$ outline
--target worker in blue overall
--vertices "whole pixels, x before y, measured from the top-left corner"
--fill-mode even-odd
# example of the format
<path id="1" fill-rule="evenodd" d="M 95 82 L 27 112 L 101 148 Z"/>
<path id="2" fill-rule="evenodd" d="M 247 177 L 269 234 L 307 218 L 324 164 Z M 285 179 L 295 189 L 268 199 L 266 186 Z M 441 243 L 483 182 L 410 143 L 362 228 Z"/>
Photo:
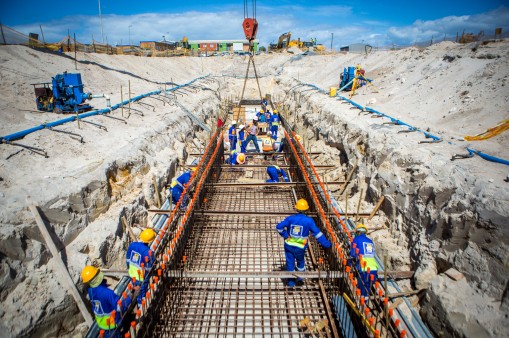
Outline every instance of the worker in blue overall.
<path id="1" fill-rule="evenodd" d="M 280 118 L 278 114 L 278 110 L 276 108 L 271 116 L 269 123 L 270 123 L 270 130 L 272 133 L 272 137 L 275 139 L 277 139 L 278 130 L 280 121 Z"/>
<path id="2" fill-rule="evenodd" d="M 278 152 L 282 152 L 287 146 L 286 145 L 286 138 L 283 138 L 281 142 L 279 147 Z M 300 136 L 296 134 L 295 136 L 295 140 L 294 138 L 291 138 L 292 142 L 293 142 L 295 147 L 298 149 L 298 147 L 295 141 L 296 139 L 299 142 L 301 142 L 301 138 Z"/>
<path id="3" fill-rule="evenodd" d="M 361 291 L 362 296 L 368 297 L 369 295 L 371 287 L 378 278 L 377 272 L 378 270 L 378 265 L 375 258 L 375 247 L 373 241 L 367 237 L 367 227 L 363 224 L 357 224 L 355 231 L 355 236 L 351 244 L 350 255 L 353 259 L 359 276 L 358 279 L 358 286 Z"/>
<path id="4" fill-rule="evenodd" d="M 241 153 L 245 153 L 246 151 L 246 143 L 245 145 L 246 137 L 246 132 L 245 127 L 242 123 L 240 126 L 239 124 L 239 134 L 238 132 L 240 146 L 241 148 Z"/>
<path id="5" fill-rule="evenodd" d="M 236 149 L 237 137 L 236 122 L 237 121 L 233 120 L 230 129 L 229 127 L 228 139 L 229 137 L 230 146 L 230 150 L 234 150 Z"/>
<path id="6" fill-rule="evenodd" d="M 244 164 L 246 159 L 245 154 L 243 153 L 237 153 L 236 150 L 234 150 L 230 152 L 230 156 L 229 157 L 226 161 L 226 164 L 235 165 L 240 164 Z"/>
<path id="7" fill-rule="evenodd" d="M 96 322 L 100 330 L 104 330 L 104 338 L 115 337 L 120 337 L 120 332 L 116 330 L 117 326 L 120 326 L 122 314 L 125 313 L 131 302 L 131 298 L 128 296 L 124 301 L 123 299 L 120 307 L 118 301 L 122 298 L 108 287 L 103 274 L 99 269 L 93 266 L 85 266 L 81 273 L 83 283 L 89 285 L 88 294 L 93 310 Z"/>
<path id="8" fill-rule="evenodd" d="M 319 244 L 328 249 L 332 246 L 329 241 L 316 225 L 314 220 L 310 217 L 305 215 L 305 211 L 309 209 L 308 202 L 304 199 L 299 199 L 296 204 L 295 207 L 299 212 L 286 218 L 275 227 L 279 233 L 285 240 L 284 246 L 287 271 L 293 272 L 295 269 L 300 272 L 305 271 L 305 252 L 308 245 L 308 239 L 310 231 L 314 235 Z M 296 282 L 295 278 L 290 278 L 288 282 L 288 287 L 294 287 Z M 301 281 L 300 277 L 297 282 Z M 295 266 L 295 262 L 297 262 L 296 268 Z"/>
<path id="9" fill-rule="evenodd" d="M 268 175 L 269 175 L 270 179 L 265 182 L 270 183 L 275 183 L 279 182 L 279 177 L 283 177 L 285 181 L 285 182 L 289 182 L 289 179 L 285 171 L 278 166 L 276 165 L 269 165 L 266 170 Z"/>
<path id="10" fill-rule="evenodd" d="M 171 195 L 173 204 L 177 205 L 177 203 L 180 199 L 185 188 L 184 185 L 188 184 L 190 180 L 191 176 L 191 171 L 193 172 L 196 171 L 196 167 L 193 167 L 188 170 L 187 170 L 182 174 L 175 179 L 173 179 L 170 185 Z M 184 207 L 185 207 L 185 201 L 180 205 Z"/>
<path id="11" fill-rule="evenodd" d="M 140 241 L 131 243 L 128 248 L 126 255 L 126 263 L 128 270 L 129 277 L 136 279 L 136 286 L 141 286 L 141 290 L 137 300 L 139 308 L 143 298 L 148 290 L 149 279 L 148 281 L 147 274 L 150 270 L 154 261 L 154 256 L 150 251 L 150 243 L 155 239 L 156 235 L 155 231 L 152 229 L 144 229 L 139 236 Z"/>

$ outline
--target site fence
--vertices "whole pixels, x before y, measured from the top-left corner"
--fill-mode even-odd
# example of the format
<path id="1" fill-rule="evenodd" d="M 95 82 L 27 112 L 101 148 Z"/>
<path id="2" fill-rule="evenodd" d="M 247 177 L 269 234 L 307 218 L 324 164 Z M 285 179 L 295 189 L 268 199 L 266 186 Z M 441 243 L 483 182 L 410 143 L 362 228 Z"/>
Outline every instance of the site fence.
<path id="1" fill-rule="evenodd" d="M 144 48 L 134 45 L 115 45 L 99 42 L 94 40 L 94 36 L 91 36 L 91 43 L 88 44 L 77 41 L 74 34 L 68 33 L 60 42 L 47 42 L 44 37 L 42 26 L 40 32 L 42 34 L 31 33 L 27 35 L 0 23 L 0 45 L 24 45 L 33 48 L 44 49 L 57 52 L 75 52 L 112 54 L 121 55 L 132 55 L 146 57 L 163 57 L 186 56 L 203 56 L 204 51 L 198 50 L 191 50 L 178 47 L 175 49 L 158 50 L 153 48 Z M 469 33 L 456 34 L 456 36 L 431 36 L 429 40 L 422 41 L 403 45 L 392 44 L 384 46 L 372 46 L 366 45 L 366 50 L 363 52 L 367 54 L 378 51 L 398 50 L 410 47 L 416 47 L 422 49 L 441 42 L 448 41 L 460 43 L 485 43 L 499 40 L 509 38 L 509 32 L 500 32 L 500 34 L 485 34 L 481 32 L 476 35 Z M 318 54 L 324 54 L 335 53 L 329 50 Z M 212 55 L 210 51 L 207 56 Z"/>

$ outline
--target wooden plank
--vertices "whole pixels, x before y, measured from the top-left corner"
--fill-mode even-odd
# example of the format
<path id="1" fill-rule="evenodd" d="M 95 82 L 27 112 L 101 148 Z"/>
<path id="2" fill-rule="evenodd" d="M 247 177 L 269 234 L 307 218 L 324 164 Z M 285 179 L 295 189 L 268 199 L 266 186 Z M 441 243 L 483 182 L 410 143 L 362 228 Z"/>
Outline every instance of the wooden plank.
<path id="1" fill-rule="evenodd" d="M 348 184 L 353 174 L 357 167 L 357 161 L 349 173 L 345 182 L 340 191 L 339 196 L 341 196 L 344 192 L 345 191 Z"/>
<path id="2" fill-rule="evenodd" d="M 157 185 L 157 183 L 155 175 L 153 175 L 153 184 L 155 192 L 156 201 L 157 201 L 158 208 L 161 208 L 161 202 L 159 193 Z"/>
<path id="3" fill-rule="evenodd" d="M 382 204 L 384 200 L 384 196 L 383 194 L 377 203 L 375 207 L 371 213 L 367 220 L 371 220 L 377 212 L 380 207 Z"/>
<path id="4" fill-rule="evenodd" d="M 417 294 L 421 292 L 422 291 L 427 290 L 423 288 L 424 289 L 413 290 L 396 293 L 390 294 L 388 294 L 387 298 L 394 298 L 405 297 Z"/>
<path id="5" fill-rule="evenodd" d="M 129 236 L 130 236 L 132 241 L 136 241 L 136 237 L 133 232 L 131 227 L 127 221 L 128 220 L 124 217 L 126 216 L 122 216 L 121 221 L 123 222 L 124 226 L 128 232 Z"/>
<path id="6" fill-rule="evenodd" d="M 93 324 L 93 320 L 84 303 L 65 265 L 62 260 L 59 252 L 39 212 L 38 207 L 28 195 L 26 199 L 29 208 L 33 215 L 42 235 L 46 245 L 53 257 L 56 264 L 58 278 L 58 281 L 62 283 L 72 295 L 86 323 L 90 326 Z"/>

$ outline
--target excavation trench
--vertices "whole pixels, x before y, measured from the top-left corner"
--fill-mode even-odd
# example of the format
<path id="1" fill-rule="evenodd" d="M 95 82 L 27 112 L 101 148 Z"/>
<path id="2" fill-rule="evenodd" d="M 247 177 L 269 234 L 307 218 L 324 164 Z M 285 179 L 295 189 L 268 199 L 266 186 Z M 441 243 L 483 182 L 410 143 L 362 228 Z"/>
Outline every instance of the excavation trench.
<path id="1" fill-rule="evenodd" d="M 490 189 L 487 177 L 473 177 L 463 168 L 429 145 L 419 145 L 422 138 L 413 134 L 399 134 L 397 128 L 390 127 L 347 104 L 334 104 L 335 100 L 317 92 L 294 89 L 297 82 L 293 80 L 282 84 L 288 118 L 302 136 L 308 151 L 321 151 L 323 155 L 317 156 L 316 163 L 337 165 L 338 169 L 325 174 L 323 179 L 330 181 L 351 177 L 345 189 L 328 187 L 342 208 L 350 213 L 370 213 L 381 202 L 377 214 L 370 220 L 358 218 L 374 230 L 371 235 L 376 244 L 378 255 L 388 257 L 387 270 L 414 271 L 413 277 L 397 282 L 405 290 L 427 290 L 409 298 L 410 302 L 419 310 L 426 323 L 436 335 L 461 336 L 474 332 L 482 336 L 497 336 L 506 331 L 503 324 L 508 315 L 508 268 L 504 262 L 507 258 L 507 223 L 508 215 L 503 196 L 487 199 Z M 462 319 L 458 319 L 453 312 L 462 312 Z"/>
<path id="2" fill-rule="evenodd" d="M 443 296 L 458 286 L 475 294 L 479 290 L 488 297 L 502 300 L 502 308 L 507 313 L 506 277 L 508 272 L 500 253 L 496 252 L 497 236 L 508 217 L 496 205 L 484 203 L 473 195 L 467 184 L 480 185 L 458 169 L 447 167 L 443 160 L 441 168 L 419 158 L 422 150 L 414 151 L 415 135 L 406 136 L 405 142 L 385 135 L 390 132 L 382 126 L 369 125 L 366 129 L 352 121 L 359 115 L 348 107 L 331 105 L 330 99 L 315 93 L 292 91 L 293 81 L 265 78 L 261 86 L 271 92 L 274 101 L 283 102 L 285 116 L 295 131 L 303 137 L 303 145 L 308 151 L 322 153 L 313 157 L 315 164 L 333 165 L 337 167 L 324 172 L 322 179 L 330 182 L 344 180 L 351 175 L 346 186 L 336 185 L 328 187 L 346 214 L 360 213 L 365 219 L 383 195 L 384 199 L 375 217 L 365 223 L 376 230 L 371 235 L 376 244 L 379 255 L 388 257 L 388 271 L 415 270 L 414 278 L 398 282 L 405 290 L 427 288 L 428 292 L 410 298 L 434 332 L 454 336 L 470 329 L 483 333 L 499 332 L 496 323 L 489 329 L 489 321 L 481 317 L 480 324 L 467 323 L 469 318 L 456 323 L 446 314 L 456 309 Z M 58 196 L 41 204 L 41 210 L 53 230 L 57 244 L 76 284 L 83 290 L 82 284 L 78 281 L 80 268 L 91 262 L 102 267 L 117 269 L 125 267 L 124 255 L 129 239 L 122 218 L 138 233 L 142 229 L 134 225 L 148 226 L 152 215 L 146 210 L 157 205 L 155 190 L 165 192 L 164 186 L 193 159 L 187 154 L 201 152 L 210 136 L 180 110 L 178 124 L 174 121 L 133 141 L 133 149 L 110 161 L 101 174 L 91 179 L 77 192 L 64 196 Z M 55 278 L 49 256 L 28 211 L 19 211 L 20 217 L 8 219 L 1 223 L 22 225 L 4 236 L 0 268 L 9 272 L 0 296 L 3 303 L 10 299 L 13 308 L 2 309 L 3 325 L 17 336 L 31 335 L 52 336 L 85 331 L 75 305 L 70 297 L 63 295 Z M 218 108 L 226 103 L 211 92 L 196 102 L 187 102 L 190 109 L 211 128 L 215 127 Z M 235 97 L 239 80 L 221 79 L 219 92 L 223 97 Z M 456 281 L 439 274 L 453 267 L 462 272 L 466 278 Z M 41 305 L 14 319 L 34 294 L 39 295 L 32 300 Z M 256 97 L 255 87 L 248 87 L 247 96 Z"/>

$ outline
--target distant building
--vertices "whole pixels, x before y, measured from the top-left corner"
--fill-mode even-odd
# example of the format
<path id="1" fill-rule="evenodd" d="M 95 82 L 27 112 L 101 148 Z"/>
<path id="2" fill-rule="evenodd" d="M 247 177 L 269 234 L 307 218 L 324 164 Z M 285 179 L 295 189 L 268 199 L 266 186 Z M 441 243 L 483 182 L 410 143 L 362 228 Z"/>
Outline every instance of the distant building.
<path id="1" fill-rule="evenodd" d="M 150 50 L 163 51 L 168 50 L 172 50 L 176 48 L 177 43 L 172 41 L 140 41 L 140 48 Z"/>
<path id="2" fill-rule="evenodd" d="M 341 47 L 340 50 L 342 52 L 358 53 L 359 54 L 368 53 L 372 50 L 372 46 L 367 44 L 360 43 L 356 43 L 348 46 Z"/>
<path id="3" fill-rule="evenodd" d="M 189 40 L 189 46 L 191 51 L 210 52 L 226 52 L 224 51 L 233 52 L 245 52 L 249 51 L 249 44 L 247 40 Z M 258 50 L 259 44 L 259 40 L 254 40 L 253 47 L 255 52 L 259 51 Z"/>

